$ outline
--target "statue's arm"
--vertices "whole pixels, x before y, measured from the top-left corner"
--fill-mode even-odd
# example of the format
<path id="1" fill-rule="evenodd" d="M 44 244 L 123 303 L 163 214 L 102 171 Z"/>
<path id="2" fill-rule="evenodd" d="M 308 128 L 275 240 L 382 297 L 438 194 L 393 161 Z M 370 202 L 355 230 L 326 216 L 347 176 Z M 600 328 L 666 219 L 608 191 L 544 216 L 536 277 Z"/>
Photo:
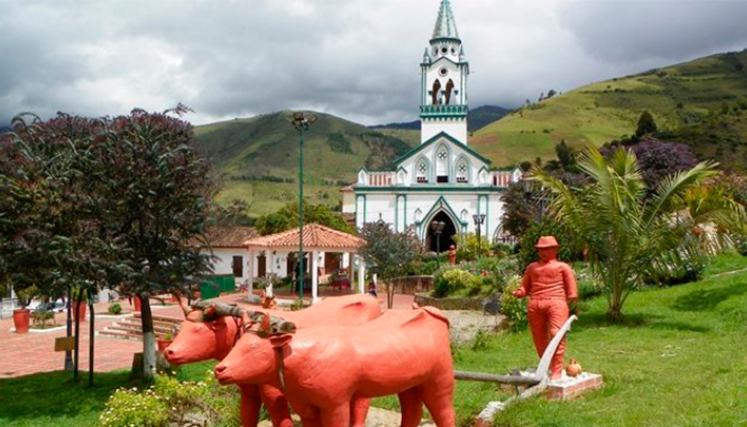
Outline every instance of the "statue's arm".
<path id="1" fill-rule="evenodd" d="M 522 298 L 528 295 L 531 289 L 531 271 L 533 267 L 531 264 L 527 268 L 524 274 L 521 285 L 518 290 L 513 293 L 513 296 L 517 298 Z"/>
<path id="2" fill-rule="evenodd" d="M 575 274 L 570 265 L 564 264 L 562 271 L 567 300 L 572 301 L 576 300 L 578 297 L 578 288 L 576 279 Z"/>

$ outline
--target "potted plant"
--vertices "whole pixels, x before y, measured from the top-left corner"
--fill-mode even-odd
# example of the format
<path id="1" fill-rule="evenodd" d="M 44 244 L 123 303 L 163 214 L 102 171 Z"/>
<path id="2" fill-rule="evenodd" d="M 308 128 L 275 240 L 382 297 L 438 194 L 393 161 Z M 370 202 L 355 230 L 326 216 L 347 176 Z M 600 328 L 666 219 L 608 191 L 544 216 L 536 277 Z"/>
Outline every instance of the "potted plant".
<path id="1" fill-rule="evenodd" d="M 13 318 L 16 333 L 21 334 L 28 333 L 30 321 L 30 311 L 26 308 L 37 293 L 36 289 L 33 285 L 24 289 L 20 289 L 16 293 L 19 302 L 20 308 L 13 311 Z"/>
<path id="2" fill-rule="evenodd" d="M 162 338 L 158 338 L 157 341 L 158 351 L 159 351 L 163 353 L 168 347 L 173 342 L 174 336 L 173 330 L 169 330 Z"/>

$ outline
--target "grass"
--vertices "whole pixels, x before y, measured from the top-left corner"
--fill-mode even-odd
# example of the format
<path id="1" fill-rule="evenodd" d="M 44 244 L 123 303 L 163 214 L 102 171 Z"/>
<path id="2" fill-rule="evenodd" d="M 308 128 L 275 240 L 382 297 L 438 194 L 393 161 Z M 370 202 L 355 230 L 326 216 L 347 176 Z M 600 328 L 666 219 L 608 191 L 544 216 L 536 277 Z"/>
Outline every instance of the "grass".
<path id="1" fill-rule="evenodd" d="M 290 112 L 278 112 L 247 119 L 240 119 L 197 127 L 195 131 L 197 148 L 212 161 L 216 170 L 223 180 L 222 190 L 217 198 L 218 203 L 226 204 L 238 198 L 250 204 L 249 215 L 255 217 L 276 211 L 290 200 L 296 200 L 298 196 L 298 178 L 299 134 L 287 121 Z M 359 170 L 365 166 L 376 170 L 384 160 L 396 158 L 419 143 L 417 132 L 386 130 L 381 132 L 326 114 L 318 114 L 319 119 L 307 133 L 304 144 L 305 194 L 313 203 L 335 206 L 341 201 L 340 188 L 353 182 Z"/>
<path id="2" fill-rule="evenodd" d="M 573 402 L 559 403 L 536 399 L 517 404 L 500 416 L 496 426 L 509 427 L 645 426 L 649 427 L 734 426 L 747 425 L 747 314 L 747 271 L 733 275 L 709 276 L 697 283 L 669 288 L 653 288 L 634 293 L 627 302 L 624 323 L 611 325 L 605 318 L 606 302 L 604 297 L 589 301 L 570 335 L 567 356 L 577 358 L 584 368 L 604 375 L 605 387 Z M 476 351 L 467 346 L 457 353 L 456 368 L 469 371 L 505 373 L 513 368 L 533 366 L 537 363 L 529 332 L 515 334 L 504 334 L 487 338 L 485 350 Z M 508 394 L 496 391 L 492 385 L 475 383 L 458 383 L 456 404 L 462 426 L 489 401 L 508 398 Z M 747 267 L 747 258 L 727 254 L 717 257 L 709 268 L 708 274 Z"/>
<path id="3" fill-rule="evenodd" d="M 554 158 L 554 146 L 563 139 L 575 147 L 590 145 L 597 146 L 635 132 L 638 119 L 643 111 L 650 111 L 654 116 L 660 130 L 686 129 L 675 134 L 676 140 L 690 140 L 699 155 L 714 157 L 730 166 L 733 162 L 727 149 L 743 153 L 739 143 L 747 136 L 747 111 L 735 112 L 734 108 L 747 103 L 747 51 L 735 53 L 720 54 L 635 75 L 590 84 L 514 112 L 476 132 L 469 145 L 489 158 L 498 166 L 509 165 L 541 157 L 546 160 Z M 722 113 L 724 105 L 733 110 L 727 114 Z M 714 134 L 718 134 L 718 141 L 710 142 Z"/>
<path id="4" fill-rule="evenodd" d="M 59 371 L 11 379 L 0 380 L 0 427 L 95 427 L 109 397 L 116 389 L 124 387 L 142 387 L 142 382 L 130 380 L 130 371 L 122 371 L 96 374 L 93 388 L 87 387 L 87 373 L 81 373 L 81 381 L 77 383 L 72 382 L 72 373 Z M 206 372 L 214 366 L 216 362 L 205 362 L 184 366 L 177 371 L 177 377 L 181 380 L 198 381 L 204 378 Z"/>
<path id="5" fill-rule="evenodd" d="M 495 426 L 508 427 L 529 427 L 644 426 L 648 427 L 747 426 L 747 272 L 714 276 L 719 273 L 747 268 L 747 258 L 729 252 L 719 256 L 707 267 L 705 279 L 697 283 L 667 288 L 652 288 L 633 293 L 625 307 L 626 319 L 620 324 L 609 324 L 605 318 L 606 302 L 604 297 L 585 302 L 583 311 L 570 336 L 567 357 L 576 357 L 586 370 L 604 374 L 605 387 L 572 402 L 558 403 L 536 398 L 513 406 L 500 416 Z M 94 427 L 108 397 L 117 388 L 139 385 L 130 381 L 128 372 L 97 374 L 95 388 L 70 382 L 70 373 L 54 372 L 14 379 L 0 380 L 0 424 L 4 427 Z M 514 368 L 536 366 L 537 360 L 529 332 L 482 336 L 482 347 L 468 345 L 455 349 L 455 366 L 461 370 L 503 374 Z M 458 382 L 455 401 L 460 425 L 466 426 L 489 401 L 506 399 L 510 395 L 489 384 Z M 206 362 L 183 367 L 176 373 L 180 380 L 200 380 L 216 362 Z M 376 406 L 398 409 L 397 399 L 391 397 L 374 401 Z"/>

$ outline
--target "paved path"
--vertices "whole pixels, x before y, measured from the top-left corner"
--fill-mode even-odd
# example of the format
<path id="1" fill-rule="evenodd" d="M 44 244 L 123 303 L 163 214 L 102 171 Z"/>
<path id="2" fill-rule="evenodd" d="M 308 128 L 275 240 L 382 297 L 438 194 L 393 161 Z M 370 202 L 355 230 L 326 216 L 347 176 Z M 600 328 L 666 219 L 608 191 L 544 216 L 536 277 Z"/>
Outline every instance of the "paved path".
<path id="1" fill-rule="evenodd" d="M 9 331 L 13 326 L 12 318 L 0 320 L 0 379 L 24 376 L 36 373 L 55 371 L 64 369 L 64 352 L 58 353 L 54 352 L 54 339 L 67 336 L 64 329 L 55 332 L 41 333 L 16 334 Z M 124 341 L 97 335 L 95 339 L 95 372 L 105 372 L 131 368 L 133 354 L 142 351 L 142 343 Z M 81 371 L 88 371 L 89 322 L 81 323 L 80 366 Z M 154 314 L 181 318 L 182 312 L 176 305 L 163 308 L 154 308 Z M 394 309 L 409 309 L 414 297 L 405 295 L 396 295 Z M 223 302 L 244 305 L 245 294 L 232 294 L 218 299 Z M 97 332 L 114 323 L 116 319 L 96 317 L 95 328 Z M 66 321 L 66 314 L 57 314 L 56 319 L 57 324 L 64 325 Z M 108 304 L 97 304 L 96 313 L 105 312 Z M 127 300 L 120 302 L 126 312 L 133 311 Z M 383 306 L 385 306 L 384 296 L 380 296 Z"/>

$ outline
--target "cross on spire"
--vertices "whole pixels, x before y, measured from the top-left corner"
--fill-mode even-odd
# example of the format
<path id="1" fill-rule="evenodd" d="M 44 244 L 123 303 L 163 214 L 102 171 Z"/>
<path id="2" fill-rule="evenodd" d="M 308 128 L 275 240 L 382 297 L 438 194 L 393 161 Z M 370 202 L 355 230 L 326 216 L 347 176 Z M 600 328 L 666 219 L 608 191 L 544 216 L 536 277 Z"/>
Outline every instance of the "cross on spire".
<path id="1" fill-rule="evenodd" d="M 459 39 L 459 35 L 457 29 L 454 15 L 449 0 L 442 0 L 437 20 L 432 39 L 446 38 Z"/>

